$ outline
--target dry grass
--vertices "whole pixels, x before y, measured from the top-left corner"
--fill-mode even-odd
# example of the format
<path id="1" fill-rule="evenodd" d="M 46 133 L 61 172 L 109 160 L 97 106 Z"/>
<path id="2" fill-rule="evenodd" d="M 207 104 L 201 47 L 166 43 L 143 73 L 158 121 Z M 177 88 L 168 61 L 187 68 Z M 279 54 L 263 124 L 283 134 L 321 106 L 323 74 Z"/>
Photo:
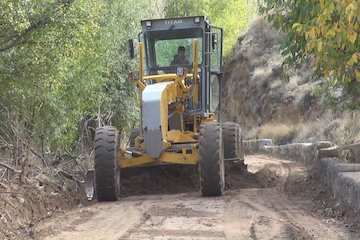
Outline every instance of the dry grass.
<path id="1" fill-rule="evenodd" d="M 276 144 L 281 145 L 289 143 L 291 143 L 296 136 L 297 134 L 296 128 L 293 126 L 295 125 L 279 123 L 281 124 L 275 123 L 268 123 L 256 129 L 256 138 L 269 138 L 273 140 L 275 145 Z"/>
<path id="2" fill-rule="evenodd" d="M 323 133 L 327 135 L 327 137 L 331 139 L 335 142 L 340 145 L 343 144 L 349 144 L 357 142 L 360 142 L 360 111 L 354 111 L 352 112 L 347 112 L 343 114 L 341 118 L 337 121 L 334 127 L 327 132 Z"/>
<path id="3" fill-rule="evenodd" d="M 325 114 L 322 118 L 315 121 L 293 124 L 295 123 L 267 123 L 246 133 L 245 138 L 268 138 L 273 139 L 274 143 L 279 145 L 294 142 L 313 142 L 321 140 L 330 141 L 338 145 L 351 144 L 360 142 L 360 111 L 354 111 L 350 112 L 346 112 L 334 118 L 335 114 L 331 113 Z"/>

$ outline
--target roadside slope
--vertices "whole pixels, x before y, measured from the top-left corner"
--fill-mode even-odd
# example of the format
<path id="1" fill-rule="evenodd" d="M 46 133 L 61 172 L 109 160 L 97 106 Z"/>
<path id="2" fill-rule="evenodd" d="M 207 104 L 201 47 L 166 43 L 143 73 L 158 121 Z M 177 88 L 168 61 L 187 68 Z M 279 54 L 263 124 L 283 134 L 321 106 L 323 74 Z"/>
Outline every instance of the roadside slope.
<path id="1" fill-rule="evenodd" d="M 224 106 L 223 113 L 226 120 L 234 121 L 249 127 L 257 126 L 270 121 L 298 120 L 309 119 L 316 119 L 324 112 L 319 100 L 311 95 L 312 87 L 320 83 L 315 81 L 311 77 L 312 70 L 310 65 L 304 65 L 301 70 L 295 71 L 296 70 L 289 71 L 289 82 L 282 79 L 282 70 L 281 66 L 284 60 L 280 50 L 280 42 L 282 38 L 282 34 L 276 31 L 263 20 L 259 19 L 252 24 L 247 32 L 239 37 L 236 47 L 234 57 L 225 65 L 222 97 Z"/>

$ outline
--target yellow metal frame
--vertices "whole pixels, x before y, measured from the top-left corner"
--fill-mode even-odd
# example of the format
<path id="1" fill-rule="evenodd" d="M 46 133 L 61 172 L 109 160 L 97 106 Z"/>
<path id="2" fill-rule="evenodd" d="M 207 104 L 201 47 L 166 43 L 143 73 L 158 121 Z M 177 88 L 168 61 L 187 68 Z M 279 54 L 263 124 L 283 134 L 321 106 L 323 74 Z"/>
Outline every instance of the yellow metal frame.
<path id="1" fill-rule="evenodd" d="M 189 131 L 185 131 L 183 132 L 179 130 L 171 130 L 167 132 L 166 141 L 172 143 L 192 143 L 190 142 L 196 143 L 197 141 L 193 138 L 197 138 L 194 135 L 194 133 Z"/>
<path id="2" fill-rule="evenodd" d="M 139 42 L 139 58 L 138 69 L 139 77 L 135 81 L 135 83 L 142 93 L 146 86 L 146 81 L 151 80 L 158 83 L 162 82 L 171 81 L 174 83 L 168 85 L 161 99 L 161 124 L 163 131 L 163 137 L 164 141 L 163 146 L 164 150 L 158 159 L 154 159 L 145 154 L 139 157 L 127 156 L 124 150 L 121 150 L 119 157 L 119 164 L 120 168 L 125 168 L 148 164 L 166 163 L 185 164 L 195 165 L 198 161 L 198 151 L 196 147 L 197 141 L 197 133 L 198 129 L 196 125 L 196 121 L 202 121 L 205 119 L 197 117 L 194 113 L 194 132 L 187 131 L 173 130 L 167 131 L 168 127 L 168 105 L 176 101 L 180 98 L 184 98 L 192 96 L 195 109 L 196 109 L 199 101 L 198 90 L 198 40 L 193 40 L 193 73 L 180 76 L 176 74 L 164 74 L 148 76 L 144 76 L 144 44 Z M 180 153 L 170 152 L 166 150 L 174 143 L 180 144 L 183 143 Z M 180 114 L 185 110 L 184 104 L 181 101 L 174 111 Z M 143 149 L 144 149 L 144 144 L 142 141 L 142 136 L 136 140 L 136 145 Z M 192 86 L 185 85 L 185 80 L 190 78 L 194 80 Z M 186 144 L 191 144 L 190 154 L 186 149 Z M 208 121 L 212 121 L 212 117 L 209 117 Z"/>
<path id="3" fill-rule="evenodd" d="M 191 153 L 187 153 L 185 145 L 182 146 L 182 152 L 180 153 L 168 152 L 163 152 L 158 159 L 154 159 L 147 155 L 145 155 L 138 157 L 126 157 L 125 152 L 123 152 L 118 156 L 120 156 L 119 161 L 119 167 L 122 168 L 134 167 L 136 166 L 148 164 L 171 163 L 175 164 L 179 164 L 196 165 L 198 161 L 198 151 L 196 147 L 196 144 L 192 144 L 192 146 Z"/>

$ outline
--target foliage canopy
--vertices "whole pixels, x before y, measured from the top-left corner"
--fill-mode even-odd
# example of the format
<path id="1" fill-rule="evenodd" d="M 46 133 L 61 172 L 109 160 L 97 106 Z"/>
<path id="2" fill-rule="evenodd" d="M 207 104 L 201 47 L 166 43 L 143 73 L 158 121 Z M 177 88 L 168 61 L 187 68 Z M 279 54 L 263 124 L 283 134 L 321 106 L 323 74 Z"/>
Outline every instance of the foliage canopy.
<path id="1" fill-rule="evenodd" d="M 39 139 L 41 135 L 47 138 L 41 140 L 49 143 L 50 148 L 69 148 L 79 136 L 79 122 L 93 116 L 108 114 L 113 116 L 113 124 L 122 129 L 130 129 L 130 123 L 135 121 L 138 117 L 136 105 L 136 91 L 131 83 L 127 82 L 127 72 L 131 66 L 127 56 L 127 50 L 126 39 L 138 33 L 140 19 L 149 17 L 154 6 L 149 0 L 143 1 L 111 1 L 101 2 L 94 0 L 29 0 L 25 1 L 5 0 L 0 3 L 0 33 L 0 104 L 0 123 L 5 122 L 5 118 L 12 117 L 33 134 L 34 140 Z M 0 126 L 0 135 L 5 136 L 6 126 Z"/>
<path id="2" fill-rule="evenodd" d="M 256 2 L 252 0 L 229 0 L 225 1 L 211 0 L 198 0 L 200 1 L 184 0 L 180 1 L 174 0 L 166 0 L 164 11 L 166 17 L 179 17 L 186 16 L 203 15 L 207 16 L 214 25 L 224 28 L 224 55 L 228 57 L 231 53 L 238 37 L 241 32 L 247 27 L 250 20 L 255 14 L 256 10 Z"/>

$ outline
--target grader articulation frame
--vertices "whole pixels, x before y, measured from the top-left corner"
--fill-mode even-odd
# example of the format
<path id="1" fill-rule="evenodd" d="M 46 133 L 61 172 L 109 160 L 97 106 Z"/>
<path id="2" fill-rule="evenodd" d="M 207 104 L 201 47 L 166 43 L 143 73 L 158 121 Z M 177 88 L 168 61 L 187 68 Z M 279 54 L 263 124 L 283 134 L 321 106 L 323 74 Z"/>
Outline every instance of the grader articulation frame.
<path id="1" fill-rule="evenodd" d="M 94 171 L 87 176 L 86 190 L 88 198 L 92 198 L 94 191 L 90 182 L 93 178 L 98 201 L 112 201 L 118 199 L 120 186 L 120 168 L 126 168 L 165 163 L 199 165 L 201 192 L 203 196 L 218 196 L 222 194 L 225 183 L 225 174 L 224 159 L 243 161 L 244 157 L 240 125 L 228 122 L 220 124 L 220 109 L 222 50 L 222 29 L 211 25 L 209 21 L 203 16 L 181 18 L 149 20 L 141 21 L 142 32 L 139 36 L 138 53 L 138 70 L 129 73 L 129 77 L 139 89 L 141 98 L 141 125 L 139 129 L 133 130 L 130 136 L 130 146 L 125 149 L 119 149 L 118 132 L 114 126 L 104 126 L 96 129 L 95 138 L 95 154 Z M 129 41 L 129 55 L 133 58 L 135 51 L 133 41 Z M 173 59 L 181 57 L 186 59 L 182 63 L 172 64 Z M 179 50 L 184 52 L 183 56 L 175 55 Z"/>

